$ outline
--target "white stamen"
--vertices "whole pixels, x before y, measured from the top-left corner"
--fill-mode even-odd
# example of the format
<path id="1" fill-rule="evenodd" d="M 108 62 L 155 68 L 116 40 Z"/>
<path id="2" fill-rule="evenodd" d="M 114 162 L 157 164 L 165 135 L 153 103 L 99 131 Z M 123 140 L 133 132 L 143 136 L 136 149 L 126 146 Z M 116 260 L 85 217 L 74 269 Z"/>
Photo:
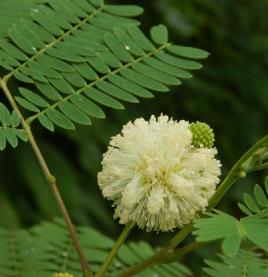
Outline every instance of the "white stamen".
<path id="1" fill-rule="evenodd" d="M 112 201 L 115 208 L 114 218 L 120 218 L 120 223 L 125 224 L 129 222 L 135 222 L 141 229 L 160 231 L 169 231 L 189 223 L 197 216 L 198 212 L 205 209 L 209 200 L 215 191 L 216 186 L 219 181 L 220 169 L 220 162 L 214 157 L 217 153 L 216 148 L 196 148 L 192 146 L 192 135 L 189 122 L 183 121 L 177 122 L 162 115 L 157 118 L 153 116 L 147 122 L 142 117 L 126 124 L 123 128 L 121 133 L 111 139 L 108 151 L 104 154 L 102 163 L 103 169 L 98 175 L 98 182 L 104 197 Z"/>

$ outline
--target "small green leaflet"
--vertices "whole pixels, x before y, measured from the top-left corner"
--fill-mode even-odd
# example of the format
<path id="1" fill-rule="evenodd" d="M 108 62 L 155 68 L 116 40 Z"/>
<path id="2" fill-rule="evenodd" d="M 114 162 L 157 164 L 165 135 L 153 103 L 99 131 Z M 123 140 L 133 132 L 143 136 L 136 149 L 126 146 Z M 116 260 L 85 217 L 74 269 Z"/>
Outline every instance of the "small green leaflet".
<path id="1" fill-rule="evenodd" d="M 251 250 L 251 251 L 240 250 L 238 254 L 234 257 L 230 257 L 222 255 L 218 255 L 221 260 L 219 261 L 205 260 L 206 267 L 202 270 L 212 277 L 246 277 L 244 276 L 253 277 L 261 277 L 268 276 L 268 262 L 267 258 L 265 258 L 259 253 L 260 251 L 256 251 Z"/>
<path id="2" fill-rule="evenodd" d="M 238 205 L 242 212 L 246 214 L 247 215 L 252 215 L 258 213 L 263 210 L 268 210 L 268 179 L 266 176 L 265 185 L 265 189 L 260 186 L 261 185 L 256 184 L 254 188 L 254 197 L 245 192 L 244 197 L 243 195 L 244 204 L 238 203 Z"/>
<path id="3" fill-rule="evenodd" d="M 210 241 L 222 239 L 222 250 L 225 255 L 230 256 L 235 256 L 239 249 L 242 240 L 247 239 L 249 240 L 263 250 L 268 251 L 268 232 L 263 231 L 268 229 L 268 212 L 266 211 L 261 212 L 255 215 L 251 215 L 238 220 L 234 217 L 220 211 L 216 210 L 212 213 L 207 213 L 208 218 L 201 218 L 196 220 L 194 224 L 195 230 L 193 234 L 197 236 L 197 241 Z"/>
<path id="4" fill-rule="evenodd" d="M 27 141 L 27 137 L 23 129 L 18 128 L 19 124 L 20 126 L 20 119 L 17 113 L 14 111 L 10 114 L 9 110 L 7 108 L 4 104 L 0 103 L 0 151 L 4 150 L 7 146 L 7 144 L 10 144 L 13 148 L 17 147 L 19 139 L 25 141 Z"/>

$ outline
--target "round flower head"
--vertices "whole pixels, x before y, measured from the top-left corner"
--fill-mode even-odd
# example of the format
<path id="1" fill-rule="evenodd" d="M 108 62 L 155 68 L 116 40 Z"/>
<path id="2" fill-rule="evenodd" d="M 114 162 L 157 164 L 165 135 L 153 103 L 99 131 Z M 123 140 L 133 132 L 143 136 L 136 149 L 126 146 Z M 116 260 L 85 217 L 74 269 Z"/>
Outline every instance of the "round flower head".
<path id="1" fill-rule="evenodd" d="M 120 218 L 120 223 L 125 224 L 132 222 L 136 223 L 139 227 L 147 230 L 168 231 L 186 224 L 190 222 L 197 216 L 197 212 L 202 211 L 207 207 L 208 201 L 215 191 L 216 185 L 219 181 L 220 169 L 220 162 L 214 158 L 217 152 L 215 148 L 197 148 L 192 145 L 192 135 L 189 122 L 183 121 L 177 122 L 162 115 L 156 119 L 153 115 L 148 122 L 141 118 L 137 119 L 132 123 L 130 122 L 124 126 L 121 133 L 111 139 L 108 151 L 104 154 L 102 163 L 103 169 L 98 175 L 98 182 L 105 198 L 113 201 L 115 208 L 115 218 Z"/>

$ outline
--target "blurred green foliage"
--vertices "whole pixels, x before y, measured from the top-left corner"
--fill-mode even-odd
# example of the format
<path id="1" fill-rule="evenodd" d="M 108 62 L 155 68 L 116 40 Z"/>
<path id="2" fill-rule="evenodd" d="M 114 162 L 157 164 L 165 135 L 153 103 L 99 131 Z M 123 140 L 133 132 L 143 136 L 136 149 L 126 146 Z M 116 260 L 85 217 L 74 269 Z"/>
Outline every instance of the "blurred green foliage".
<path id="1" fill-rule="evenodd" d="M 158 95 L 154 100 L 144 100 L 138 105 L 127 104 L 124 111 L 107 111 L 107 119 L 94 121 L 92 127 L 78 127 L 76 132 L 63 131 L 58 129 L 54 135 L 34 125 L 34 130 L 52 170 L 57 177 L 62 194 L 68 208 L 76 223 L 93 225 L 105 233 L 115 237 L 121 227 L 112 219 L 112 212 L 107 201 L 103 200 L 96 182 L 96 176 L 101 167 L 100 163 L 102 154 L 106 150 L 109 138 L 119 132 L 123 124 L 138 117 L 148 118 L 151 114 L 165 113 L 178 120 L 203 121 L 213 127 L 216 135 L 216 145 L 219 151 L 219 156 L 222 161 L 224 174 L 246 149 L 267 132 L 268 100 L 268 26 L 268 1 L 234 0 L 179 0 L 131 1 L 109 1 L 110 2 L 139 4 L 145 7 L 145 13 L 141 19 L 145 32 L 154 24 L 162 22 L 168 26 L 172 40 L 178 43 L 197 47 L 208 50 L 211 54 L 204 67 L 194 79 L 187 81 L 185 85 L 176 88 L 171 92 Z M 52 218 L 59 214 L 54 200 L 37 164 L 29 146 L 22 143 L 17 150 L 9 149 L 0 154 L 1 182 L 0 207 L 1 227 L 14 228 L 29 226 L 42 220 Z M 251 185 L 257 182 L 262 183 L 264 173 L 252 175 L 234 188 L 225 199 L 223 208 L 238 214 L 236 202 Z M 164 236 L 144 234 L 138 230 L 133 236 L 145 238 L 156 244 L 160 244 Z M 210 251 L 202 249 L 201 254 Z M 41 1 L 27 1 L 32 3 Z"/>

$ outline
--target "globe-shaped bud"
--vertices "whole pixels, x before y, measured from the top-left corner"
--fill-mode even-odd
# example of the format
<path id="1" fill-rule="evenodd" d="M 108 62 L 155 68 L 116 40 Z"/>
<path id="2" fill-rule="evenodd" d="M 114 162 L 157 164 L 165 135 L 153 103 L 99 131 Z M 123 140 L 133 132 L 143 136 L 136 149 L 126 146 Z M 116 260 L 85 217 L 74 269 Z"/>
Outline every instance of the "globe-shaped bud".
<path id="1" fill-rule="evenodd" d="M 202 122 L 196 121 L 198 122 L 192 123 L 190 125 L 190 129 L 192 133 L 192 145 L 196 148 L 204 147 L 207 148 L 211 148 L 214 146 L 215 138 L 213 130 L 208 124 Z"/>

